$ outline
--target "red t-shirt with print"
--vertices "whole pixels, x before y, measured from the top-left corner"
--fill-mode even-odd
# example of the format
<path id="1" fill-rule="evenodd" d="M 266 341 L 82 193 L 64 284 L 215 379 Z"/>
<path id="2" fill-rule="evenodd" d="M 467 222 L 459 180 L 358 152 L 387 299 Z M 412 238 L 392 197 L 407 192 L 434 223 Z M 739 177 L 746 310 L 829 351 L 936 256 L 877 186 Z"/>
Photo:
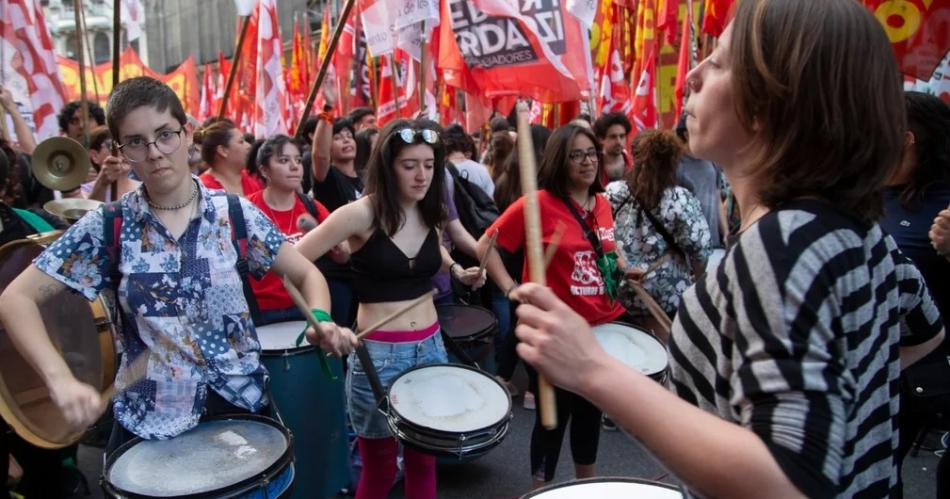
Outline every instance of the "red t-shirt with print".
<path id="1" fill-rule="evenodd" d="M 546 283 L 552 291 L 592 325 L 598 325 L 615 320 L 625 312 L 619 301 L 612 301 L 606 293 L 604 282 L 596 263 L 597 255 L 576 219 L 561 199 L 544 190 L 539 190 L 538 195 L 541 224 L 541 237 L 543 245 L 549 244 L 558 224 L 564 224 L 563 233 L 553 258 L 546 272 Z M 524 197 L 520 197 L 493 224 L 486 233 L 499 229 L 497 244 L 510 252 L 525 246 L 524 213 Z M 602 194 L 597 194 L 594 208 L 585 218 L 590 227 L 596 231 L 604 251 L 609 253 L 615 251 L 614 227 L 610 203 Z M 523 280 L 528 280 L 527 261 L 523 270 Z M 575 203 L 579 213 L 583 214 L 583 210 Z"/>
<path id="2" fill-rule="evenodd" d="M 241 183 L 244 197 L 248 197 L 253 194 L 263 190 L 265 186 L 261 180 L 256 176 L 249 174 L 246 169 L 241 171 Z M 212 189 L 224 190 L 223 186 L 218 179 L 213 176 L 210 170 L 199 175 L 199 179 L 207 188 Z"/>
<path id="3" fill-rule="evenodd" d="M 298 226 L 298 222 L 302 216 L 311 216 L 304 204 L 298 196 L 292 209 L 283 211 L 273 209 L 267 205 L 264 199 L 264 191 L 257 191 L 246 198 L 259 208 L 278 228 L 286 237 L 287 242 L 294 244 L 305 234 Z M 274 272 L 268 272 L 260 281 L 251 276 L 251 287 L 258 302 L 259 310 L 280 310 L 294 307 L 294 303 L 285 289 L 281 280 Z M 317 222 L 323 222 L 330 214 L 320 202 L 314 201 L 317 211 Z"/>

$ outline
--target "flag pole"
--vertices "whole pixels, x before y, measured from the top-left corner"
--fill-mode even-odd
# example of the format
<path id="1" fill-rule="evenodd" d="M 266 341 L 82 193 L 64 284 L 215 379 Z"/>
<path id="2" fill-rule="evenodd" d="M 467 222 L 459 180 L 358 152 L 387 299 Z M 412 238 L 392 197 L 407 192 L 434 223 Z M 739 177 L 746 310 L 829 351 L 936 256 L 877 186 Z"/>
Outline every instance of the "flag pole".
<path id="1" fill-rule="evenodd" d="M 76 40 L 77 46 L 77 52 L 79 67 L 79 74 L 81 99 L 80 104 L 81 115 L 83 122 L 83 147 L 87 149 L 89 140 L 87 127 L 89 110 L 87 99 L 87 93 L 85 73 L 85 68 L 83 34 L 81 18 L 81 10 L 82 8 L 80 0 L 73 0 L 74 11 L 77 34 Z"/>
<path id="2" fill-rule="evenodd" d="M 112 67 L 112 90 L 114 90 L 119 82 L 119 73 L 121 26 L 121 0 L 114 0 L 113 22 Z M 113 181 L 110 187 L 113 200 L 118 199 L 118 190 L 117 181 Z M 119 153 L 118 148 L 118 141 L 114 139 L 112 142 L 111 155 L 117 157 Z"/>
<path id="3" fill-rule="evenodd" d="M 96 102 L 99 103 L 100 97 L 97 79 L 95 73 L 95 59 L 93 56 L 93 50 L 88 37 L 88 30 L 85 15 L 83 11 L 80 18 L 82 23 L 83 36 L 85 37 L 85 43 L 86 55 L 88 56 L 88 60 L 92 70 L 92 74 L 93 92 L 96 98 Z"/>
<path id="4" fill-rule="evenodd" d="M 389 61 L 392 80 L 393 97 L 395 106 L 395 118 L 398 119 L 401 117 L 400 110 L 400 101 L 398 93 L 399 89 L 398 75 L 396 72 L 395 57 L 395 50 L 389 57 Z"/>
<path id="5" fill-rule="evenodd" d="M 324 59 L 321 64 L 317 77 L 314 81 L 304 109 L 301 115 L 300 123 L 304 122 L 309 115 L 313 106 L 316 96 L 326 77 L 332 57 L 331 56 L 335 51 L 344 30 L 346 22 L 355 3 L 355 0 L 346 0 L 343 10 L 338 20 L 331 39 L 330 39 Z M 304 128 L 298 125 L 295 134 L 296 138 L 300 139 Z"/>
<path id="6" fill-rule="evenodd" d="M 251 16 L 244 16 L 242 21 L 241 30 L 236 45 L 235 52 L 232 58 L 232 65 L 227 79 L 218 114 L 218 119 L 222 119 L 224 116 L 228 99 L 232 89 L 240 61 L 242 50 L 248 30 Z"/>
<path id="7" fill-rule="evenodd" d="M 421 47 L 419 67 L 419 86 L 418 91 L 419 107 L 420 111 L 424 110 L 426 106 L 425 96 L 426 76 L 426 68 L 425 64 L 426 60 L 426 53 L 428 49 L 428 42 L 425 38 L 425 34 L 423 34 L 423 39 Z"/>

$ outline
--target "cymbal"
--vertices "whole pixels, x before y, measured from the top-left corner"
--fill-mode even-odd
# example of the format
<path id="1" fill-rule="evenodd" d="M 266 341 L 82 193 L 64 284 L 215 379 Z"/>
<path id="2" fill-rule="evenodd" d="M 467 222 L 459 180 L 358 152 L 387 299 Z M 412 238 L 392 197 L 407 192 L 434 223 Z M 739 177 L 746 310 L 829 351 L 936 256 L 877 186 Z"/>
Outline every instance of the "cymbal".
<path id="1" fill-rule="evenodd" d="M 86 179 L 90 166 L 89 154 L 80 143 L 68 137 L 52 137 L 40 143 L 34 150 L 31 167 L 34 175 L 41 184 L 51 189 L 67 192 L 75 189 Z"/>
<path id="2" fill-rule="evenodd" d="M 89 211 L 97 209 L 103 203 L 99 201 L 81 198 L 65 198 L 67 199 L 53 200 L 48 202 L 43 205 L 44 210 L 67 221 L 73 222 L 79 219 Z"/>

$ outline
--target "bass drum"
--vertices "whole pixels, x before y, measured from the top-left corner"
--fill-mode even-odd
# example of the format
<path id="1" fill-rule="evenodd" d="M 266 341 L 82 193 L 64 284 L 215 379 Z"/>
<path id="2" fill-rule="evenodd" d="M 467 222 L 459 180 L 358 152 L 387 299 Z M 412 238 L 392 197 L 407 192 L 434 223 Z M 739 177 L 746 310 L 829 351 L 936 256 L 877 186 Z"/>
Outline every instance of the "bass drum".
<path id="1" fill-rule="evenodd" d="M 101 296 L 91 303 L 79 294 L 67 289 L 51 297 L 39 307 L 44 324 L 53 344 L 63 357 L 75 377 L 102 392 L 115 381 L 116 359 L 112 321 L 106 301 Z M 69 446 L 80 440 L 85 431 L 71 429 L 53 402 L 42 378 L 14 347 L 5 329 L 0 324 L 0 414 L 20 437 L 38 447 L 54 449 Z M 0 247 L 0 293 L 44 251 L 47 245 L 59 237 L 60 232 L 52 232 L 28 239 L 12 241 Z"/>

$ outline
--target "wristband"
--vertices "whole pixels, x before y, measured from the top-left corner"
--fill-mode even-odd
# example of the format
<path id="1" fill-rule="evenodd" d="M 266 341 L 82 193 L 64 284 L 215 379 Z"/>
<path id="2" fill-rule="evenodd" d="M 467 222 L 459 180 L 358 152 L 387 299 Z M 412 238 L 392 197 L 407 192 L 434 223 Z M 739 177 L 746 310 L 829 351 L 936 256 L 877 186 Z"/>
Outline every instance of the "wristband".
<path id="1" fill-rule="evenodd" d="M 310 310 L 318 322 L 334 322 L 331 315 L 327 312 L 321 309 L 314 308 Z"/>
<path id="2" fill-rule="evenodd" d="M 322 112 L 317 115 L 318 119 L 323 121 L 331 125 L 332 125 L 334 121 L 334 117 L 332 111 L 326 111 Z"/>
<path id="3" fill-rule="evenodd" d="M 508 288 L 508 289 L 505 293 L 505 298 L 508 300 L 512 299 L 510 297 L 511 292 L 518 288 L 519 284 L 518 285 L 517 283 Z"/>

